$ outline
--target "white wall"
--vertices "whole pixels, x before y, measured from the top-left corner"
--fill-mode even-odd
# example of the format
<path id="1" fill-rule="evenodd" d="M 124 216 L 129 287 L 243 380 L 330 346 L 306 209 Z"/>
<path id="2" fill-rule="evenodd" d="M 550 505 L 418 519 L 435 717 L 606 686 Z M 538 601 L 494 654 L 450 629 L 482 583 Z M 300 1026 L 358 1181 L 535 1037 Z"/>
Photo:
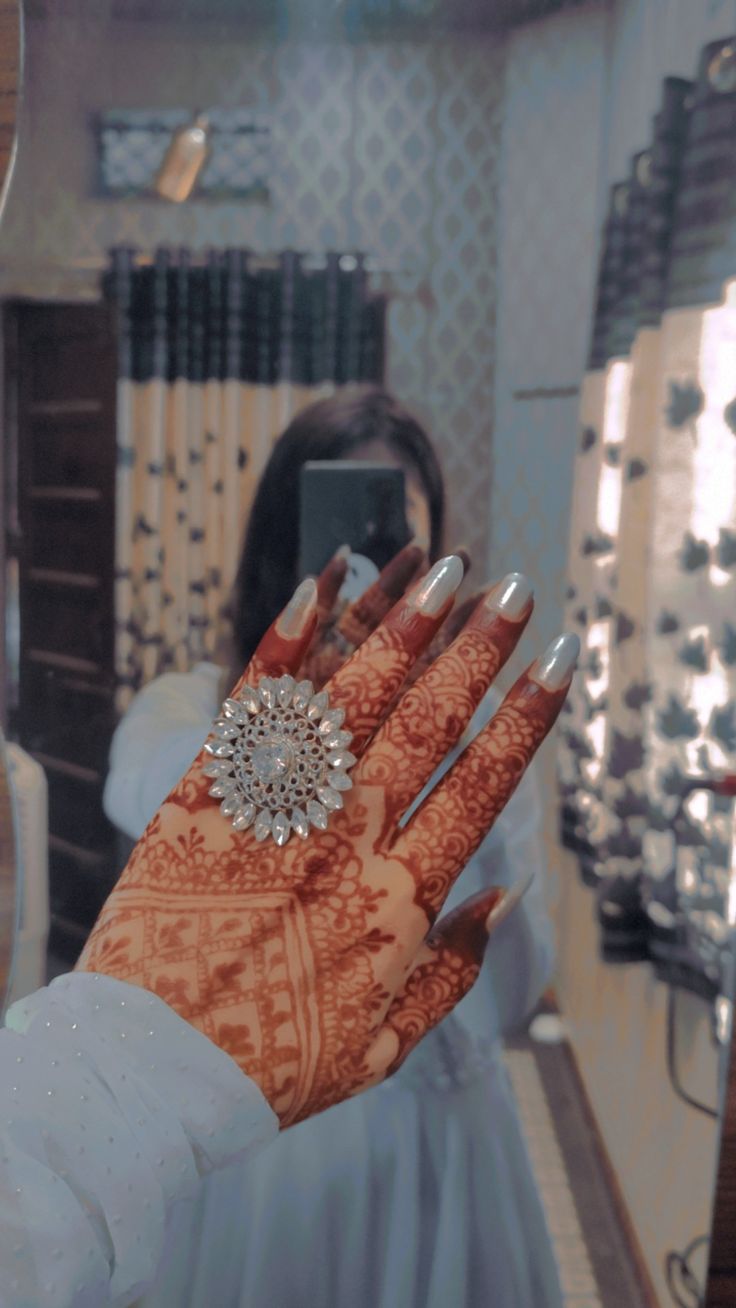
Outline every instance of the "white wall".
<path id="1" fill-rule="evenodd" d="M 537 608 L 528 649 L 557 633 L 564 590 L 569 500 L 576 427 L 577 394 L 551 398 L 520 398 L 518 392 L 558 389 L 576 392 L 585 364 L 599 224 L 600 129 L 604 114 L 606 14 L 597 4 L 518 31 L 511 39 L 507 67 L 499 188 L 499 289 L 491 526 L 491 576 L 513 568 L 528 571 L 537 584 Z"/>
<path id="2" fill-rule="evenodd" d="M 528 571 L 537 585 L 537 614 L 514 671 L 560 628 L 564 593 L 573 459 L 578 437 L 577 394 L 523 398 L 517 392 L 576 388 L 583 371 L 589 335 L 600 228 L 610 182 L 628 175 L 630 155 L 647 144 L 665 75 L 694 76 L 701 46 L 736 31 L 735 0 L 615 0 L 574 10 L 513 34 L 509 49 L 499 192 L 499 296 L 490 555 L 491 576 L 515 567 Z M 663 1305 L 671 1303 L 662 1272 L 665 1251 L 682 1247 L 709 1228 L 717 1137 L 716 1125 L 675 1099 L 665 1069 L 665 991 L 645 964 L 616 969 L 601 962 L 591 891 L 581 885 L 575 861 L 560 848 L 556 836 L 553 742 L 540 758 L 548 801 L 547 844 L 559 942 L 558 992 L 570 1027 L 576 1057 L 651 1278 Z M 684 995 L 678 1030 L 689 1091 L 715 1102 L 717 1065 L 703 1004 Z"/>
<path id="3" fill-rule="evenodd" d="M 662 78 L 671 75 L 694 77 L 699 53 L 704 44 L 736 32 L 736 5 L 733 0 L 615 0 L 610 11 L 607 66 L 608 70 L 607 104 L 608 112 L 603 124 L 602 143 L 602 161 L 607 182 L 627 175 L 631 153 L 647 144 L 652 116 L 658 111 Z"/>

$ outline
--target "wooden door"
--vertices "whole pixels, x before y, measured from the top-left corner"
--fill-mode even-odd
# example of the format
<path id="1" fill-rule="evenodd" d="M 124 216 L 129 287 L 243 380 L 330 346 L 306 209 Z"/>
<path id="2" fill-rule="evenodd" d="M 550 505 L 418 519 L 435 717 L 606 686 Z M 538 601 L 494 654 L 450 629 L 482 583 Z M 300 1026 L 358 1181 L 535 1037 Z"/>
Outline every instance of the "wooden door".
<path id="1" fill-rule="evenodd" d="M 11 705 L 10 732 L 44 766 L 49 782 L 50 838 L 51 947 L 70 963 L 76 956 L 116 875 L 115 833 L 102 812 L 101 799 L 114 716 L 113 619 L 116 353 L 111 317 L 104 304 L 11 303 L 5 313 L 5 376 L 7 429 L 17 448 L 16 537 L 10 544 L 17 556 L 20 629 L 19 672 L 15 707 Z"/>

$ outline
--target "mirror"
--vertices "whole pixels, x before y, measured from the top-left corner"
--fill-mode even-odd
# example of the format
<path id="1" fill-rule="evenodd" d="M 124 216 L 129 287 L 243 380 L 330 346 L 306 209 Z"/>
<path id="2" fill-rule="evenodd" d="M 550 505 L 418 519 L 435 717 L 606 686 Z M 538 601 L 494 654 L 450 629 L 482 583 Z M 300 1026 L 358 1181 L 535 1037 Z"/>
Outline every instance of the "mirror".
<path id="1" fill-rule="evenodd" d="M 733 5 L 716 1 L 416 0 L 268 3 L 257 0 L 27 0 L 27 72 L 16 169 L 0 232 L 4 394 L 8 731 L 48 776 L 52 971 L 70 966 L 149 812 L 196 750 L 227 671 L 237 663 L 228 617 L 245 524 L 276 437 L 310 405 L 352 383 L 383 383 L 428 429 L 442 465 L 448 497 L 447 548 L 464 545 L 473 559 L 466 592 L 518 568 L 535 582 L 536 614 L 501 688 L 566 624 L 585 639 L 581 695 L 536 764 L 543 809 L 524 797 L 493 856 L 494 875 L 538 857 L 540 873 L 526 905 L 528 963 L 514 934 L 498 951 L 463 1027 L 447 1026 L 405 1092 L 439 1105 L 480 1172 L 487 1218 L 453 1174 L 400 1201 L 386 1178 L 386 1156 L 366 1127 L 365 1187 L 406 1212 L 432 1213 L 427 1249 L 458 1231 L 439 1207 L 462 1213 L 462 1255 L 494 1308 L 558 1308 L 562 1291 L 582 1305 L 693 1302 L 705 1279 L 731 1013 L 732 794 L 689 788 L 690 781 L 736 772 L 735 633 L 727 612 L 734 572 L 734 302 L 730 155 L 719 146 L 734 122 Z M 510 1129 L 480 1128 L 461 1094 L 452 1118 L 443 1095 L 459 1069 Z M 638 264 L 650 187 L 661 198 L 659 235 Z M 402 1303 L 390 1250 L 380 1241 L 370 1256 L 386 1278 L 391 1308 Z M 506 1167 L 524 1174 L 516 1209 L 489 1182 Z M 346 1153 L 334 1192 L 350 1207 L 361 1172 Z M 277 1272 L 288 1278 L 308 1218 L 297 1216 Z M 181 707 L 170 739 L 156 735 L 169 690 Z M 239 656 L 264 615 L 248 592 Z M 205 1248 L 201 1213 L 188 1230 L 188 1248 Z M 692 123 L 703 135 L 701 159 L 687 154 Z M 264 1160 L 257 1183 L 269 1195 L 274 1164 Z M 285 1136 L 283 1170 L 296 1176 L 297 1165 Z M 409 1114 L 396 1153 L 422 1121 Z"/>
<path id="2" fill-rule="evenodd" d="M 8 762 L 2 732 L 2 716 L 0 712 L 0 1013 L 4 1007 L 11 976 L 17 922 L 18 870 L 17 866 L 13 809 L 11 799 Z M 18 0 L 3 0 L 0 4 L 0 216 L 5 202 L 13 160 L 16 135 L 16 117 L 20 78 L 20 18 Z M 0 574 L 0 603 L 4 604 L 5 594 L 4 577 Z M 0 526 L 5 522 L 3 508 L 0 504 Z M 4 704 L 4 685 L 0 690 L 0 705 Z M 0 469 L 0 487 L 4 488 L 4 477 Z M 4 661 L 0 655 L 0 668 L 4 669 Z"/>
<path id="3" fill-rule="evenodd" d="M 14 812 L 10 788 L 9 765 L 4 742 L 0 735 L 0 1004 L 4 1009 L 4 1001 L 10 987 L 17 922 L 17 867 Z"/>

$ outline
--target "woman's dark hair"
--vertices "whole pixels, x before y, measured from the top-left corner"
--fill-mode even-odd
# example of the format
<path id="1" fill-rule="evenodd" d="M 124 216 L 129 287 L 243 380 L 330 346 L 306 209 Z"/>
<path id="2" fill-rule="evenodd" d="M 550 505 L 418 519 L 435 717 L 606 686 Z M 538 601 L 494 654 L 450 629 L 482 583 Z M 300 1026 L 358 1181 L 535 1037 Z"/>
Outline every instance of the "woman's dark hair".
<path id="1" fill-rule="evenodd" d="M 248 661 L 268 626 L 288 601 L 297 584 L 300 469 L 305 462 L 346 458 L 355 449 L 371 441 L 385 442 L 403 464 L 417 472 L 426 495 L 430 514 L 430 560 L 440 557 L 444 530 L 444 486 L 439 464 L 428 435 L 416 419 L 388 392 L 364 386 L 352 386 L 308 407 L 291 422 L 276 443 L 264 471 L 254 499 L 236 579 L 232 606 L 234 657 L 241 667 Z"/>

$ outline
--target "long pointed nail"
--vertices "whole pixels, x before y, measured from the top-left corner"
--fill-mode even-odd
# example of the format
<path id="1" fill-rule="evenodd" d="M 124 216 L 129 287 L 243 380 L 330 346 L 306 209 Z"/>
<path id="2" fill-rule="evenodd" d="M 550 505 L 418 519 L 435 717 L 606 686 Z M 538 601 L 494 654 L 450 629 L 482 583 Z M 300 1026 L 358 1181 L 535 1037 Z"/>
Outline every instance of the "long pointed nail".
<path id="1" fill-rule="evenodd" d="M 540 657 L 531 665 L 528 676 L 545 689 L 553 692 L 562 689 L 570 680 L 580 654 L 580 642 L 576 634 L 566 633 L 555 638 Z"/>
<path id="2" fill-rule="evenodd" d="M 318 595 L 316 581 L 312 578 L 308 578 L 300 583 L 289 602 L 276 621 L 275 628 L 279 635 L 286 639 L 296 639 L 303 634 L 316 609 Z"/>
<path id="3" fill-rule="evenodd" d="M 533 597 L 533 588 L 529 580 L 523 573 L 513 572 L 506 575 L 491 591 L 485 601 L 485 609 L 498 613 L 507 620 L 518 621 L 527 613 Z"/>
<path id="4" fill-rule="evenodd" d="M 350 557 L 352 553 L 351 546 L 348 544 L 343 544 L 338 548 L 333 556 L 333 561 L 347 561 Z"/>
<path id="5" fill-rule="evenodd" d="M 485 929 L 488 934 L 496 930 L 501 923 L 505 920 L 521 901 L 533 883 L 535 874 L 531 873 L 523 882 L 504 894 L 494 906 L 485 921 Z"/>
<path id="6" fill-rule="evenodd" d="M 464 575 L 463 563 L 459 557 L 451 555 L 438 561 L 421 581 L 409 597 L 409 601 L 418 611 L 427 616 L 437 616 L 462 583 Z"/>

